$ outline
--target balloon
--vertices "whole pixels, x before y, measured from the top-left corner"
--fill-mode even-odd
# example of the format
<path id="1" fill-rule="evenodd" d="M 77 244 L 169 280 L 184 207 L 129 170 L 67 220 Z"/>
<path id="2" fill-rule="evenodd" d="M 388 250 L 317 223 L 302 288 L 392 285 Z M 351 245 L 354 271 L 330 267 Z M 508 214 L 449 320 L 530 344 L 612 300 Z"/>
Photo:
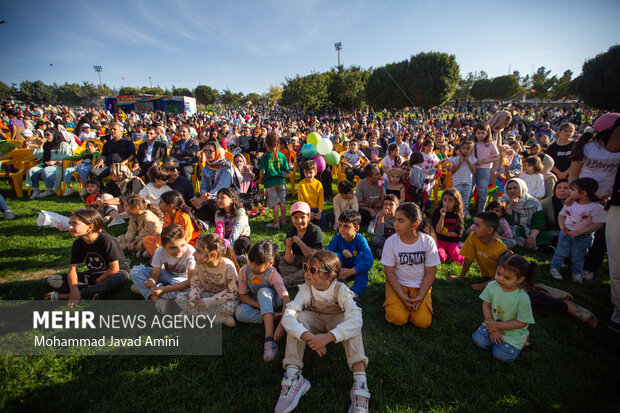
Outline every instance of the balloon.
<path id="1" fill-rule="evenodd" d="M 316 146 L 310 143 L 306 143 L 308 144 L 303 145 L 301 149 L 301 153 L 303 157 L 307 159 L 311 159 L 315 157 L 318 153 Z"/>
<path id="2" fill-rule="evenodd" d="M 318 152 L 319 154 L 324 155 L 332 151 L 333 145 L 330 139 L 322 139 L 318 142 L 317 146 Z"/>
<path id="3" fill-rule="evenodd" d="M 318 155 L 313 158 L 313 159 L 317 165 L 317 172 L 319 173 L 326 169 L 326 162 L 322 155 Z"/>
<path id="4" fill-rule="evenodd" d="M 337 165 L 340 161 L 340 156 L 337 152 L 333 151 L 332 151 L 323 156 L 327 164 L 333 166 Z"/>
<path id="5" fill-rule="evenodd" d="M 316 132 L 310 132 L 312 133 L 308 134 L 306 139 L 307 143 L 314 145 L 316 148 L 316 146 L 321 139 L 321 136 Z"/>

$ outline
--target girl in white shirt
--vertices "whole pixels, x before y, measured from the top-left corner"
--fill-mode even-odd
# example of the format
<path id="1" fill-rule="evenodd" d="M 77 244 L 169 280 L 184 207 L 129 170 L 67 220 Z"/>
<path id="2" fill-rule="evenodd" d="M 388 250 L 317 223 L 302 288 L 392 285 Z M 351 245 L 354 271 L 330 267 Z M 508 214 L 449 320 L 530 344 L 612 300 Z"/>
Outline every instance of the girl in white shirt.
<path id="1" fill-rule="evenodd" d="M 519 174 L 518 178 L 522 179 L 526 183 L 529 194 L 540 200 L 544 198 L 545 194 L 545 185 L 544 178 L 542 174 L 543 168 L 541 158 L 535 155 L 527 158 L 524 162 L 524 171 Z"/>
<path id="2" fill-rule="evenodd" d="M 401 326 L 409 321 L 418 327 L 427 328 L 432 322 L 432 312 L 431 287 L 434 281 L 436 273 L 436 268 L 440 261 L 435 240 L 431 235 L 432 229 L 416 204 L 408 202 L 402 204 L 396 209 L 394 226 L 396 233 L 386 240 L 383 250 L 381 261 L 385 268 L 386 280 L 385 318 L 390 323 Z"/>

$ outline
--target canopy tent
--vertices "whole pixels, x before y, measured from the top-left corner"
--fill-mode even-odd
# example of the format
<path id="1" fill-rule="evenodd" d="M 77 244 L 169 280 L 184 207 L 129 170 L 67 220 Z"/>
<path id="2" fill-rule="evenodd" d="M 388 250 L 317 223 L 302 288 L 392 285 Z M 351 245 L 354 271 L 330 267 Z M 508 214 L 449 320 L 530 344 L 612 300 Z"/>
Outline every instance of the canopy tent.
<path id="1" fill-rule="evenodd" d="M 106 108 L 113 113 L 120 111 L 127 113 L 133 112 L 138 113 L 144 113 L 158 111 L 162 111 L 173 114 L 182 113 L 188 115 L 193 115 L 197 111 L 195 98 L 184 96 L 160 95 L 128 95 L 124 96 L 112 97 L 105 98 Z"/>

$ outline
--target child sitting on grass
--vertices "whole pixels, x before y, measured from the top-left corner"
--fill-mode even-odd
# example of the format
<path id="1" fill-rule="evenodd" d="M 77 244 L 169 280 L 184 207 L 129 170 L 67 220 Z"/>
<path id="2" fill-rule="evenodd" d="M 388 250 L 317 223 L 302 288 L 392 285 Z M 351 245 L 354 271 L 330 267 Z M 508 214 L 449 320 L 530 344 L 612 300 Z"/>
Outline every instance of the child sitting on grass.
<path id="1" fill-rule="evenodd" d="M 118 237 L 121 249 L 135 252 L 136 257 L 141 257 L 144 251 L 142 241 L 145 236 L 160 236 L 162 228 L 162 215 L 159 210 L 139 195 L 130 195 L 125 202 L 125 208 L 130 216 L 128 228 L 126 233 Z"/>
<path id="2" fill-rule="evenodd" d="M 373 251 L 380 258 L 386 240 L 396 232 L 394 224 L 395 220 L 395 214 L 396 208 L 400 205 L 399 200 L 395 195 L 389 194 L 384 197 L 382 211 L 376 216 L 376 226 L 374 230 L 374 235 L 371 244 Z"/>
<path id="3" fill-rule="evenodd" d="M 326 226 L 326 220 L 322 213 L 324 205 L 324 189 L 320 181 L 315 178 L 317 171 L 317 163 L 313 160 L 306 160 L 302 166 L 302 170 L 305 177 L 302 180 L 299 185 L 298 192 L 298 201 L 307 203 L 310 207 L 311 211 L 311 222 L 316 224 L 322 227 Z"/>
<path id="4" fill-rule="evenodd" d="M 403 203 L 396 209 L 395 218 L 395 225 L 396 233 L 387 240 L 383 249 L 381 263 L 385 266 L 386 286 L 384 307 L 386 320 L 394 325 L 401 326 L 409 321 L 418 327 L 427 328 L 432 323 L 432 311 L 431 288 L 436 275 L 436 268 L 440 261 L 435 241 L 431 235 L 432 229 L 418 206 L 413 203 Z"/>
<path id="5" fill-rule="evenodd" d="M 45 300 L 69 300 L 69 306 L 72 307 L 83 298 L 98 299 L 104 298 L 108 294 L 120 288 L 126 280 L 129 273 L 129 267 L 117 240 L 111 235 L 102 231 L 103 219 L 97 211 L 89 209 L 79 209 L 71 213 L 69 231 L 70 235 L 77 238 L 72 245 L 69 270 L 68 274 L 50 276 L 46 280 L 48 287 L 55 290 L 45 296 Z M 84 272 L 77 271 L 81 263 L 85 263 L 88 269 Z"/>
<path id="6" fill-rule="evenodd" d="M 291 219 L 294 227 L 286 234 L 284 259 L 280 264 L 280 272 L 287 287 L 291 287 L 303 283 L 304 278 L 302 266 L 308 255 L 316 250 L 323 248 L 323 233 L 320 227 L 310 222 L 311 211 L 307 203 L 303 202 L 296 202 L 291 207 Z"/>
<path id="7" fill-rule="evenodd" d="M 282 323 L 287 333 L 287 340 L 285 356 L 282 362 L 286 371 L 282 380 L 282 389 L 275 409 L 276 413 L 290 412 L 298 405 L 300 398 L 310 390 L 310 382 L 302 375 L 303 355 L 306 344 L 321 357 L 326 354 L 328 344 L 332 342 L 343 342 L 349 368 L 353 373 L 354 384 L 350 392 L 351 404 L 348 412 L 368 412 L 369 393 L 365 370 L 369 360 L 365 356 L 361 330 L 363 322 L 361 311 L 353 299 L 354 295 L 345 285 L 336 280 L 341 272 L 340 259 L 330 251 L 320 250 L 309 255 L 308 260 L 304 265 L 304 274 L 305 284 L 301 285 L 295 298 L 287 307 L 283 317 Z"/>
<path id="8" fill-rule="evenodd" d="M 477 291 L 482 291 L 486 286 L 494 278 L 498 258 L 508 249 L 495 235 L 499 224 L 499 217 L 494 212 L 480 212 L 474 219 L 473 231 L 468 237 L 459 253 L 465 258 L 460 276 L 452 276 L 448 279 L 463 281 L 474 260 L 477 262 L 482 276 L 490 279 L 483 283 L 472 284 L 472 288 Z"/>
<path id="9" fill-rule="evenodd" d="M 179 224 L 173 224 L 163 228 L 161 235 L 162 246 L 156 250 L 151 261 L 152 267 L 141 265 L 136 266 L 131 269 L 131 278 L 133 282 L 132 292 L 139 293 L 147 300 L 153 301 L 157 310 L 164 315 L 170 312 L 172 302 L 178 293 L 189 288 L 191 279 L 195 269 L 194 248 L 187 243 L 185 231 Z"/>
<path id="10" fill-rule="evenodd" d="M 190 283 L 190 291 L 179 294 L 176 298 L 176 303 L 185 314 L 216 313 L 216 322 L 222 323 L 228 327 L 237 326 L 234 317 L 235 309 L 239 305 L 237 281 L 238 267 L 233 249 L 230 245 L 226 247 L 223 239 L 211 233 L 203 235 L 197 240 L 194 256 L 196 263 L 196 269 Z"/>
<path id="11" fill-rule="evenodd" d="M 354 281 L 351 289 L 355 294 L 354 299 L 360 305 L 360 298 L 364 293 L 368 284 L 368 273 L 374 262 L 373 256 L 366 240 L 359 232 L 361 221 L 361 214 L 357 211 L 349 210 L 343 212 L 340 216 L 338 221 L 339 233 L 333 237 L 326 249 L 336 254 L 341 263 L 341 268 L 338 280 L 342 282 Z"/>
<path id="12" fill-rule="evenodd" d="M 344 179 L 338 183 L 338 194 L 334 197 L 332 202 L 334 210 L 334 214 L 327 214 L 326 218 L 331 225 L 333 221 L 333 228 L 336 232 L 338 229 L 338 218 L 343 211 L 350 210 L 358 211 L 359 207 L 357 198 L 354 193 L 355 185 L 350 181 Z"/>
<path id="13" fill-rule="evenodd" d="M 274 331 L 276 311 L 281 306 L 283 313 L 290 300 L 288 292 L 280 275 L 277 270 L 280 259 L 276 245 L 266 240 L 259 240 L 250 250 L 248 256 L 249 263 L 240 269 L 238 280 L 238 291 L 240 304 L 235 311 L 236 321 L 248 323 L 264 323 L 265 331 L 263 360 L 267 362 L 272 361 L 277 354 L 278 347 L 277 342 L 284 336 L 284 329 L 281 323 Z"/>
<path id="14" fill-rule="evenodd" d="M 492 356 L 501 362 L 512 362 L 516 360 L 529 337 L 528 325 L 534 323 L 530 299 L 526 290 L 532 288 L 538 267 L 537 263 L 529 262 L 517 254 L 507 253 L 499 261 L 494 281 L 489 282 L 479 297 L 483 300 L 483 313 L 485 321 L 472 336 L 475 345 L 484 349 L 492 349 Z"/>
<path id="15" fill-rule="evenodd" d="M 85 207 L 88 208 L 97 209 L 98 206 L 96 201 L 101 197 L 100 189 L 100 185 L 99 181 L 90 179 L 86 181 L 84 187 L 88 196 L 85 201 Z"/>
<path id="16" fill-rule="evenodd" d="M 164 193 L 172 190 L 167 184 L 169 173 L 162 166 L 154 166 L 147 171 L 147 175 L 149 179 L 149 183 L 138 193 L 149 203 L 154 205 L 158 205 L 160 196 Z"/>

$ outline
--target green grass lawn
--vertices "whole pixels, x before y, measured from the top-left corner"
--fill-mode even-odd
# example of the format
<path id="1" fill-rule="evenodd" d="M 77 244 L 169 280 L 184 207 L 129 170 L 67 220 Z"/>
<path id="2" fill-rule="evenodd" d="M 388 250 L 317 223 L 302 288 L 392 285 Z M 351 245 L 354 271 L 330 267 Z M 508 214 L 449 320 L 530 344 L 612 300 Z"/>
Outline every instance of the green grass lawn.
<path id="1" fill-rule="evenodd" d="M 573 294 L 576 302 L 592 310 L 599 318 L 599 327 L 595 329 L 564 315 L 535 311 L 536 324 L 530 327 L 531 344 L 515 363 L 508 365 L 495 361 L 489 353 L 476 348 L 469 338 L 483 320 L 479 294 L 469 288 L 469 284 L 480 281 L 475 267 L 465 285 L 446 281 L 448 275 L 457 274 L 461 267 L 452 263 L 439 266 L 433 292 L 434 321 L 427 330 L 411 326 L 394 327 L 383 319 L 384 278 L 382 265 L 377 261 L 371 272 L 370 285 L 363 299 L 364 345 L 370 361 L 367 372 L 371 394 L 371 410 L 384 412 L 443 411 L 493 412 L 498 411 L 618 411 L 620 407 L 619 379 L 620 359 L 620 336 L 606 329 L 604 322 L 611 310 L 607 262 L 592 282 L 576 285 L 569 281 L 555 282 L 548 273 L 551 256 L 527 253 L 527 257 L 540 263 L 538 281 L 567 290 Z M 268 364 L 262 361 L 262 325 L 240 325 L 232 329 L 223 329 L 223 356 L 166 356 L 150 357 L 108 356 L 0 356 L 0 411 L 130 411 L 151 410 L 257 412 L 272 412 L 280 390 L 284 342 L 275 361 Z M 68 268 L 72 237 L 52 229 L 36 230 L 34 207 L 66 214 L 82 206 L 79 197 L 33 201 L 16 199 L 6 183 L 1 183 L 0 191 L 18 218 L 13 221 L 0 221 L 0 299 L 41 299 L 46 290 L 41 278 Z M 327 355 L 321 359 L 310 350 L 306 351 L 304 374 L 312 384 L 312 389 L 300 402 L 297 412 L 343 412 L 348 408 L 352 376 L 348 371 L 342 345 L 330 343 Z M 265 238 L 283 245 L 287 228 L 277 231 L 264 229 L 271 217 L 270 213 L 251 220 L 253 242 Z M 114 299 L 138 299 L 129 291 L 129 280 Z M 111 228 L 114 236 L 124 232 L 125 226 Z M 325 244 L 334 236 L 334 231 L 326 230 Z M 132 257 L 134 263 L 143 262 Z"/>

